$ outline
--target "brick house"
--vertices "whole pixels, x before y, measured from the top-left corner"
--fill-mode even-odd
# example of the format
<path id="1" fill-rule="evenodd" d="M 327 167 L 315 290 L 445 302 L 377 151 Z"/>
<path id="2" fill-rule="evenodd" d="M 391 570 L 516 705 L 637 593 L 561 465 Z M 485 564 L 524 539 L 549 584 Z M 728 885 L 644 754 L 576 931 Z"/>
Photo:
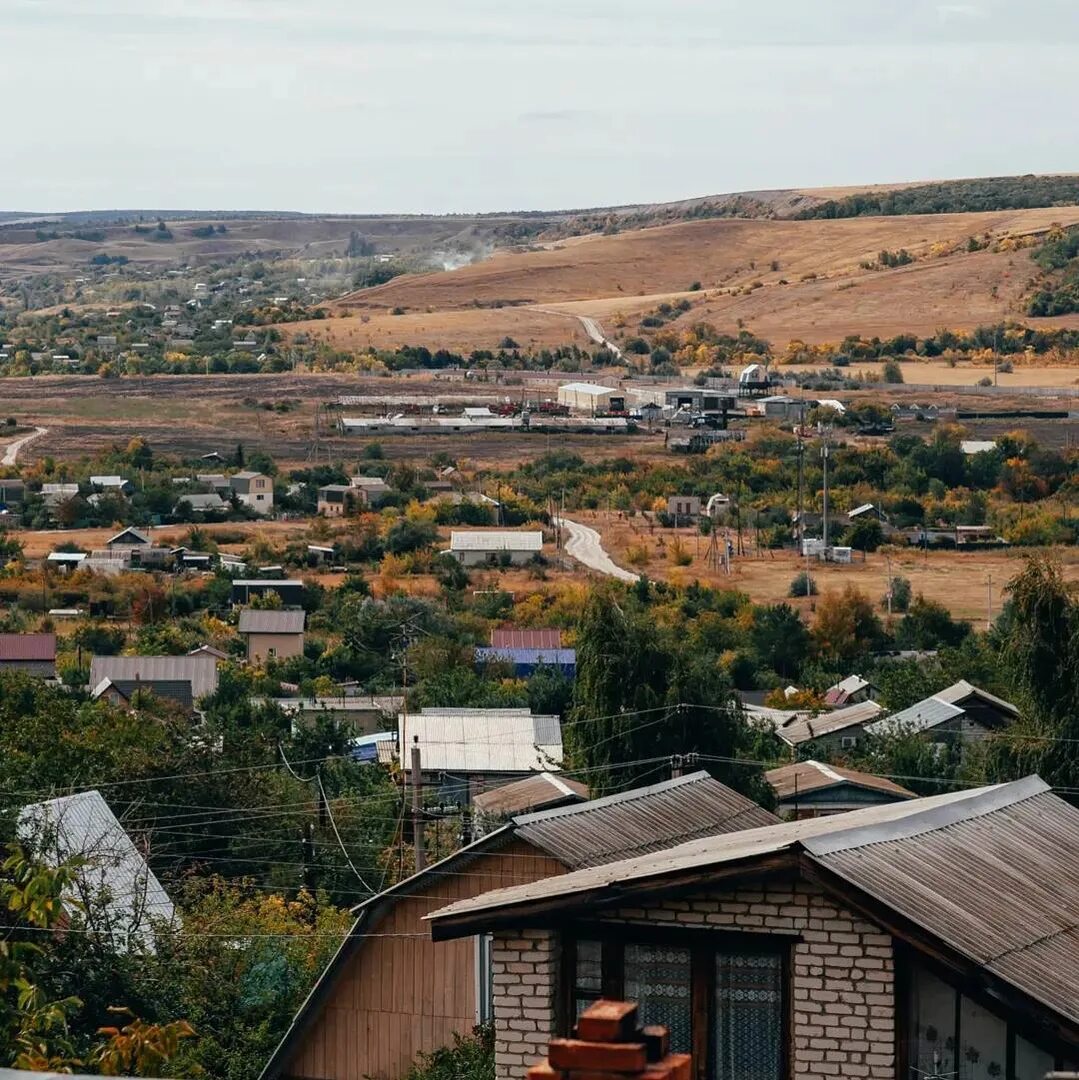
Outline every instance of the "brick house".
<path id="1" fill-rule="evenodd" d="M 1021 781 L 694 840 L 678 847 L 460 901 L 430 916 L 434 941 L 492 934 L 497 1078 L 519 1078 L 543 1053 L 551 1034 L 568 1034 L 584 1005 L 602 996 L 639 1002 L 643 1022 L 669 1025 L 674 1050 L 693 1053 L 697 1080 L 908 1080 L 946 1077 L 964 1080 L 1039 1080 L 1054 1068 L 1075 1069 L 1079 1053 L 1079 810 L 1056 796 L 1037 776 Z"/>
<path id="2" fill-rule="evenodd" d="M 430 940 L 424 917 L 445 904 L 495 888 L 542 880 L 574 870 L 672 846 L 688 838 L 753 827 L 776 820 L 769 812 L 702 772 L 624 793 L 518 816 L 437 863 L 377 895 L 354 909 L 357 922 L 310 994 L 262 1074 L 261 1080 L 395 1080 L 405 1074 L 417 1055 L 451 1043 L 454 1033 L 467 1033 L 476 1023 L 491 1020 L 492 965 L 489 938 L 483 935 L 437 944 Z"/>

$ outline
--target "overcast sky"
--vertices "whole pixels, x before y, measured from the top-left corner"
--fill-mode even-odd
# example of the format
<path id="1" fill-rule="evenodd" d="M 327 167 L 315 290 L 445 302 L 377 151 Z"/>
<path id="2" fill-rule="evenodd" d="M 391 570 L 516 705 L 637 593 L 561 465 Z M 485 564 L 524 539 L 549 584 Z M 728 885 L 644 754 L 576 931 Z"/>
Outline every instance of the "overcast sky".
<path id="1" fill-rule="evenodd" d="M 739 190 L 1079 169 L 1075 129 L 1079 75 L 1079 1 L 1067 0 L 404 0 L 1 0 L 0 209 L 189 208 L 377 212 L 560 208 L 657 201 Z"/>

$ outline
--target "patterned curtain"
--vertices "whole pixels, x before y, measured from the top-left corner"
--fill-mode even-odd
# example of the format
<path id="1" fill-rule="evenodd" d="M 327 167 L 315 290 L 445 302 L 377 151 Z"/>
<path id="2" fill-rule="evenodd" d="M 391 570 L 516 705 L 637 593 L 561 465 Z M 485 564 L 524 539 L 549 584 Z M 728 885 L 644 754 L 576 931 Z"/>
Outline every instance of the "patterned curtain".
<path id="1" fill-rule="evenodd" d="M 783 1058 L 782 985 L 782 962 L 778 954 L 716 954 L 716 994 L 714 1038 L 715 1080 L 776 1080 L 780 1077 Z"/>
<path id="2" fill-rule="evenodd" d="M 624 999 L 639 1003 L 641 1023 L 646 1025 L 663 1024 L 670 1029 L 672 1049 L 677 1052 L 690 1052 L 692 1048 L 691 958 L 689 949 L 660 945 L 640 945 L 626 944 L 624 955 Z"/>

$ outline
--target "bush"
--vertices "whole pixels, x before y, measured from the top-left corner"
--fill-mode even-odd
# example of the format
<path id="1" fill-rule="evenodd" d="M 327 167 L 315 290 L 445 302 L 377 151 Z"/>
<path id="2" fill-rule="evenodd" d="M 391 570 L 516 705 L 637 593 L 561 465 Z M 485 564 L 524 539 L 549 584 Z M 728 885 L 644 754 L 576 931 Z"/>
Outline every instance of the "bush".
<path id="1" fill-rule="evenodd" d="M 890 384 L 903 384 L 905 380 L 899 363 L 895 359 L 890 359 L 883 364 L 882 377 L 884 382 Z"/>
<path id="2" fill-rule="evenodd" d="M 492 1025 L 486 1025 L 473 1029 L 472 1035 L 465 1038 L 455 1032 L 453 1047 L 442 1047 L 430 1053 L 420 1053 L 417 1061 L 405 1075 L 405 1080 L 494 1080 L 494 1038 Z"/>
<path id="3" fill-rule="evenodd" d="M 693 281 L 689 286 L 687 291 L 693 292 L 701 290 L 702 286 L 701 281 Z"/>
<path id="4" fill-rule="evenodd" d="M 890 580 L 891 606 L 893 612 L 906 612 L 909 608 L 912 596 L 912 587 L 909 579 L 895 574 Z M 887 594 L 881 599 L 881 606 L 887 610 L 888 604 L 888 598 Z"/>
<path id="5" fill-rule="evenodd" d="M 793 598 L 817 595 L 819 591 L 815 581 L 807 571 L 801 571 L 792 581 L 788 591 L 788 595 Z"/>

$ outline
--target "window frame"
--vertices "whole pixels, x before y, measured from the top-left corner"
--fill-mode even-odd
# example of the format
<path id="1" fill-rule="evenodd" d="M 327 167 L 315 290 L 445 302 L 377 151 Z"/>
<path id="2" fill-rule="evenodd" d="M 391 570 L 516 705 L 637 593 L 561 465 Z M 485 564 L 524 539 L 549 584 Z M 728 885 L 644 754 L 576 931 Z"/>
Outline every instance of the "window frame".
<path id="1" fill-rule="evenodd" d="M 624 952 L 627 945 L 650 944 L 689 948 L 691 960 L 691 981 L 692 1049 L 695 1080 L 711 1080 L 713 1067 L 716 991 L 715 962 L 718 953 L 758 954 L 764 952 L 777 954 L 781 960 L 780 1042 L 781 1056 L 777 1080 L 792 1080 L 793 1001 L 792 986 L 793 948 L 802 938 L 798 933 L 737 931 L 723 929 L 646 925 L 631 923 L 580 923 L 562 931 L 561 964 L 557 1026 L 563 1036 L 570 1036 L 576 1022 L 578 1001 L 602 998 L 621 1000 L 624 996 Z M 577 944 L 579 940 L 599 941 L 601 945 L 601 990 L 593 997 L 579 993 L 576 988 Z"/>

